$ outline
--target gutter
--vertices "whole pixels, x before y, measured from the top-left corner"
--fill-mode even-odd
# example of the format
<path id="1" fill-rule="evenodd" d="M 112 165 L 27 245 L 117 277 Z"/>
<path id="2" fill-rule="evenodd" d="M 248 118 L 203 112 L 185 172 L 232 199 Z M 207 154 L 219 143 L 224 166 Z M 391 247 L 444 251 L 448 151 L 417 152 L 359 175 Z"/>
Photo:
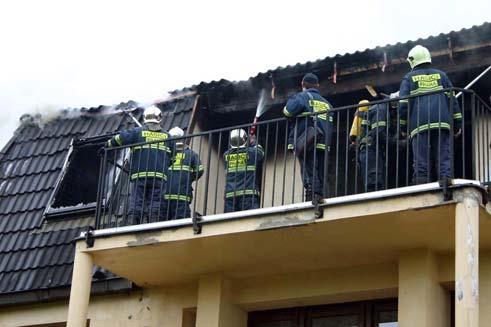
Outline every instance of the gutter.
<path id="1" fill-rule="evenodd" d="M 32 290 L 6 293 L 0 294 L 0 308 L 11 306 L 33 304 L 42 302 L 44 303 L 49 302 L 60 301 L 69 299 L 71 285 L 67 285 L 65 286 L 48 288 L 44 289 Z M 126 293 L 138 289 L 136 285 L 125 279 L 117 277 L 105 280 L 92 282 L 91 291 L 91 295 L 105 295 L 121 293 Z"/>
<path id="2" fill-rule="evenodd" d="M 441 186 L 439 182 L 435 182 L 425 184 L 398 188 L 353 195 L 324 199 L 320 207 L 324 207 L 377 200 L 434 191 L 445 191 L 445 187 Z M 203 225 L 210 223 L 222 222 L 226 221 L 263 216 L 273 214 L 277 214 L 315 208 L 311 202 L 303 202 L 294 204 L 249 210 L 244 211 L 203 216 L 201 218 L 200 224 Z M 98 238 L 126 234 L 138 233 L 158 230 L 171 229 L 193 226 L 192 217 L 183 219 L 128 226 L 119 227 L 90 231 L 90 238 Z M 467 187 L 472 187 L 477 189 L 481 192 L 486 192 L 486 190 L 479 181 L 462 179 L 454 179 L 447 189 L 455 189 Z M 81 240 L 86 238 L 87 232 L 83 231 L 76 240 Z"/>

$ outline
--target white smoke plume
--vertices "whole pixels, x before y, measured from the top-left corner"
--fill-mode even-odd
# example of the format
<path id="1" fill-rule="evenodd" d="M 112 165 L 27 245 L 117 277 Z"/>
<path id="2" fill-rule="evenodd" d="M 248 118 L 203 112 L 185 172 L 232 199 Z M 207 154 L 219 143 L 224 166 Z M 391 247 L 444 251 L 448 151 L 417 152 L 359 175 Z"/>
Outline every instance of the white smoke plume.
<path id="1" fill-rule="evenodd" d="M 59 119 L 72 119 L 77 118 L 83 115 L 90 114 L 89 109 L 84 107 L 78 108 L 73 108 L 58 104 L 49 103 L 36 105 L 23 112 L 17 110 L 0 110 L 0 151 L 13 136 L 16 129 L 24 124 L 32 125 L 33 124 L 41 128 L 45 128 L 49 123 Z M 99 115 L 108 115 L 118 113 L 122 111 L 131 111 L 137 108 L 144 108 L 154 104 L 167 101 L 172 99 L 170 94 L 166 93 L 162 96 L 158 97 L 148 97 L 138 101 L 126 101 L 111 105 L 103 105 L 102 109 L 96 113 Z"/>

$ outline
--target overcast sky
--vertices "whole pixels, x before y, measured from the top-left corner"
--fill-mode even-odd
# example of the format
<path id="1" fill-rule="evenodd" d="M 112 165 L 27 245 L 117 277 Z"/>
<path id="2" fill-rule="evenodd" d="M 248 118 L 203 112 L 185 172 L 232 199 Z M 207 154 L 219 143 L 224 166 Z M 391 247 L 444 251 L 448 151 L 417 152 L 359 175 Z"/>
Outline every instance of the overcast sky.
<path id="1" fill-rule="evenodd" d="M 248 0 L 244 1 L 103 1 L 4 0 L 0 5 L 0 148 L 8 141 L 18 124 L 18 119 L 23 113 L 44 112 L 58 108 L 109 105 L 132 99 L 145 102 L 164 97 L 166 92 L 202 82 L 221 79 L 242 80 L 269 69 L 377 46 L 406 41 L 481 24 L 491 18 L 491 0 L 404 1 L 285 1 Z"/>

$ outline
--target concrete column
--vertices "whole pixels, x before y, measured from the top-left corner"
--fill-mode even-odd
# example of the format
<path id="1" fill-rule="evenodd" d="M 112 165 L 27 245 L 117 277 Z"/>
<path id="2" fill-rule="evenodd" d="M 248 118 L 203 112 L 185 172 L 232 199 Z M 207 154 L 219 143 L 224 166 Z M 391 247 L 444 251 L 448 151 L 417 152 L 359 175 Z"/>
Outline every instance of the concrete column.
<path id="1" fill-rule="evenodd" d="M 421 249 L 403 252 L 399 259 L 399 284 L 398 307 L 398 327 L 448 327 L 450 323 L 450 314 L 449 295 L 439 283 L 438 278 L 438 263 L 435 255 L 427 249 Z"/>
<path id="2" fill-rule="evenodd" d="M 196 327 L 247 327 L 247 313 L 235 305 L 232 300 L 231 281 L 227 279 L 221 274 L 209 274 L 201 277 L 199 283 L 197 308 Z"/>
<path id="3" fill-rule="evenodd" d="M 76 247 L 70 295 L 67 324 L 67 327 L 85 327 L 87 318 L 89 301 L 90 296 L 92 275 L 93 259 L 91 255 L 85 252 L 83 252 L 81 248 L 85 248 L 83 241 L 78 241 Z"/>
<path id="4" fill-rule="evenodd" d="M 458 202 L 456 206 L 455 223 L 455 327 L 479 327 L 479 214 L 480 196 L 479 192 L 470 189 L 461 191 L 455 192 L 454 197 Z"/>

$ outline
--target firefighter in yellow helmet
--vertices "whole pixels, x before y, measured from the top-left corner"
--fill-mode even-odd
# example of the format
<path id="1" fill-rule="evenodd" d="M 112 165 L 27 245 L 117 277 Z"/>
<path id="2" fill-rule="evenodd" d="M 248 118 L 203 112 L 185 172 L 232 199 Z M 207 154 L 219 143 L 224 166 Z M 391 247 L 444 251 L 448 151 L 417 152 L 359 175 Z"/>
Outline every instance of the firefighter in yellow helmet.
<path id="1" fill-rule="evenodd" d="M 388 124 L 390 116 L 388 103 L 380 103 L 370 106 L 368 100 L 363 100 L 358 103 L 361 105 L 356 113 L 350 133 L 350 138 L 352 143 L 358 151 L 357 156 L 358 161 L 357 163 L 363 182 L 366 192 L 381 190 L 385 188 L 386 156 Z"/>

